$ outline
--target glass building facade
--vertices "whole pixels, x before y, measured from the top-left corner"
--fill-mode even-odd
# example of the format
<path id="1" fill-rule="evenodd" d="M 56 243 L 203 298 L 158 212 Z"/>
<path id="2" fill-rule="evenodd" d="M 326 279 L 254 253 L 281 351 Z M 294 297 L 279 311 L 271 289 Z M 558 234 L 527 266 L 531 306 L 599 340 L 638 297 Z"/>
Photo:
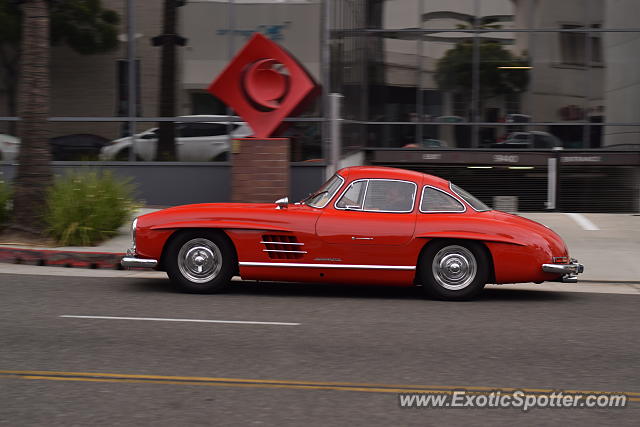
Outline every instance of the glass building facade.
<path id="1" fill-rule="evenodd" d="M 164 0 L 101 0 L 102 7 L 118 14 L 119 22 L 112 25 L 119 43 L 111 50 L 99 53 L 83 52 L 60 40 L 51 47 L 50 136 L 66 143 L 91 138 L 95 146 L 122 146 L 102 160 L 153 160 L 153 153 L 132 155 L 122 139 L 138 133 L 137 145 L 149 145 L 159 121 L 176 121 L 177 157 L 178 161 L 226 161 L 234 126 L 190 126 L 187 122 L 227 121 L 210 115 L 233 116 L 233 111 L 205 90 L 256 31 L 263 34 L 290 51 L 324 89 L 301 116 L 289 118 L 290 125 L 283 135 L 291 138 L 292 161 L 326 160 L 330 159 L 330 93 L 342 94 L 340 130 L 343 156 L 361 150 L 421 150 L 466 152 L 525 149 L 550 152 L 558 148 L 599 153 L 605 150 L 640 152 L 640 29 L 636 0 L 176 0 L 176 33 L 187 40 L 176 48 L 174 117 L 163 115 L 159 107 L 168 94 L 160 84 L 163 61 L 157 38 L 163 34 Z M 519 194 L 522 209 L 544 209 L 548 183 L 546 162 L 526 172 L 502 169 L 466 171 L 468 165 L 429 161 L 443 156 L 426 154 L 420 165 L 404 163 L 406 167 L 423 168 L 463 184 L 490 204 L 496 195 Z M 565 195 L 624 187 L 618 210 L 639 210 L 640 164 L 607 166 L 597 154 L 566 165 L 560 179 Z M 0 151 L 5 161 L 15 159 L 17 129 L 18 45 L 5 31 L 0 52 Z M 181 154 L 185 146 L 213 139 L 227 142 L 223 149 L 194 157 Z M 98 160 L 98 154 L 62 157 L 57 160 Z M 506 181 L 518 186 L 523 194 L 509 188 L 497 191 Z M 584 174 L 584 165 L 591 165 L 589 177 Z M 131 52 L 135 58 L 135 67 L 129 67 Z M 585 201 L 581 209 L 591 209 Z"/>
<path id="2" fill-rule="evenodd" d="M 558 145 L 580 149 L 633 146 L 640 143 L 640 24 L 635 20 L 637 3 L 633 0 L 389 0 L 189 0 L 177 9 L 177 33 L 186 38 L 186 45 L 177 49 L 175 116 L 230 113 L 205 89 L 254 32 L 261 32 L 290 51 L 324 87 L 324 93 L 288 133 L 294 140 L 296 160 L 326 157 L 326 131 L 321 124 L 328 116 L 326 95 L 330 92 L 343 94 L 343 148 L 366 147 L 489 148 L 507 140 L 541 148 Z M 52 136 L 91 134 L 110 140 L 129 134 L 129 126 L 116 121 L 128 116 L 127 47 L 135 44 L 136 59 L 138 132 L 148 128 L 159 115 L 161 54 L 153 39 L 162 33 L 163 1 L 134 1 L 135 40 L 127 40 L 128 0 L 102 0 L 103 7 L 119 14 L 118 47 L 106 53 L 82 54 L 62 43 L 52 48 L 51 68 L 52 88 L 51 94 Z M 0 133 L 15 133 L 16 51 L 10 40 L 5 40 L 0 97 Z"/>
<path id="3" fill-rule="evenodd" d="M 383 147 L 400 147 L 409 145 L 460 148 L 490 148 L 503 141 L 529 138 L 531 148 L 560 145 L 565 148 L 586 149 L 640 144 L 640 64 L 637 53 L 640 49 L 640 26 L 634 16 L 635 1 L 580 0 L 360 0 L 333 2 L 334 14 L 331 44 L 332 54 L 332 90 L 345 94 L 344 116 L 353 126 L 345 136 L 350 144 Z"/>

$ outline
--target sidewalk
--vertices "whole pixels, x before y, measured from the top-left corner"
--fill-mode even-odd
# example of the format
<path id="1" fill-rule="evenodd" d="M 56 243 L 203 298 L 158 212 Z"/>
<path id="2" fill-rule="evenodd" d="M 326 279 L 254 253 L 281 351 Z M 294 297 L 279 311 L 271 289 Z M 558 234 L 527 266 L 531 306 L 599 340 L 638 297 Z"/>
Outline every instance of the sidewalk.
<path id="1" fill-rule="evenodd" d="M 571 255 L 585 265 L 585 272 L 579 276 L 579 281 L 594 282 L 611 282 L 640 283 L 640 215 L 624 214 L 578 214 L 552 213 L 521 213 L 521 215 L 546 225 L 561 235 L 568 245 Z M 120 260 L 131 244 L 129 234 L 130 224 L 125 224 L 118 232 L 117 236 L 94 247 L 54 247 L 50 248 L 4 244 L 0 244 L 0 262 L 19 264 L 106 269 L 120 269 Z M 157 209 L 141 209 L 137 215 L 155 211 Z"/>
<path id="2" fill-rule="evenodd" d="M 10 244 L 11 243 L 0 243 L 0 263 L 6 263 L 23 264 L 39 266 L 51 266 L 108 269 L 121 269 L 120 260 L 131 246 L 130 229 L 131 222 L 127 221 L 118 231 L 116 236 L 94 247 L 79 247 L 75 246 L 61 247 L 46 247 Z M 135 217 L 158 210 L 154 209 L 144 208 L 138 210 Z"/>

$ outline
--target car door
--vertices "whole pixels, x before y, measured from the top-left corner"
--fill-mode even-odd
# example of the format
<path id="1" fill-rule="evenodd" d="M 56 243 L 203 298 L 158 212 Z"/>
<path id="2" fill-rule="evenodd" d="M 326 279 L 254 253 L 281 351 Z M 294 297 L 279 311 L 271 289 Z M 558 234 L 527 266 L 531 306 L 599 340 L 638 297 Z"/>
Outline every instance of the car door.
<path id="1" fill-rule="evenodd" d="M 333 246 L 333 253 L 340 253 L 343 260 L 350 263 L 366 263 L 367 257 L 381 255 L 409 243 L 414 235 L 416 216 L 414 207 L 417 189 L 416 183 L 408 181 L 385 179 L 363 179 L 354 181 L 345 189 L 334 204 L 326 207 L 316 223 L 316 235 L 328 246 Z"/>
<path id="2" fill-rule="evenodd" d="M 228 150 L 228 135 L 229 127 L 224 123 L 195 122 L 193 123 L 182 123 L 178 128 L 176 142 L 176 148 L 179 160 L 184 161 L 210 161 Z"/>

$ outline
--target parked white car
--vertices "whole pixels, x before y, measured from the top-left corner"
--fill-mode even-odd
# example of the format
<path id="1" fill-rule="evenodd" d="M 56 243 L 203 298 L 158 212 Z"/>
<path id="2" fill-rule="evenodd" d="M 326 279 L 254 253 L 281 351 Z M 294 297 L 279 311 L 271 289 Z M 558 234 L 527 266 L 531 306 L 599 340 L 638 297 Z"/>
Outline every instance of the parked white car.
<path id="1" fill-rule="evenodd" d="M 230 148 L 230 139 L 247 137 L 253 134 L 249 126 L 242 122 L 229 123 L 225 121 L 208 121 L 206 122 L 176 122 L 176 136 L 175 140 L 177 161 L 200 161 L 225 160 Z M 145 161 L 152 161 L 156 158 L 158 135 L 158 128 L 152 128 L 135 135 L 134 151 L 137 159 Z M 128 160 L 132 141 L 131 137 L 124 137 L 113 141 L 101 149 L 100 160 Z M 214 119 L 218 117 L 222 120 L 225 116 L 185 116 L 181 118 L 201 118 Z"/>
<path id="2" fill-rule="evenodd" d="M 10 135 L 4 134 L 0 134 L 0 160 L 8 161 L 12 161 L 16 160 L 19 150 L 20 139 Z"/>

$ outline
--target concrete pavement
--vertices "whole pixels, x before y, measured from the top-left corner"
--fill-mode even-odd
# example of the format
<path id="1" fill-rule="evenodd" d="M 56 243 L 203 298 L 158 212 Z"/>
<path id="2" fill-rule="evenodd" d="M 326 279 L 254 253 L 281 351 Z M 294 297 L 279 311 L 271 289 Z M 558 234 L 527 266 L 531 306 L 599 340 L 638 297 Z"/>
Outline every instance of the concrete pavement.
<path id="1" fill-rule="evenodd" d="M 578 214 L 556 213 L 519 213 L 524 217 L 537 221 L 551 228 L 564 238 L 570 250 L 570 255 L 585 265 L 585 272 L 579 276 L 579 281 L 604 282 L 625 282 L 640 283 L 640 214 Z M 118 268 L 118 260 L 130 245 L 129 224 L 125 224 L 119 231 L 117 236 L 94 247 L 62 247 L 52 248 L 34 247 L 6 244 L 0 244 L 0 261 L 13 262 L 25 251 L 35 254 L 30 258 L 22 255 L 21 262 L 34 265 L 43 264 L 50 265 L 54 264 L 96 268 Z M 138 214 L 150 212 L 155 209 L 143 209 Z M 38 259 L 45 259 L 40 263 Z"/>
<path id="2" fill-rule="evenodd" d="M 569 248 L 570 255 L 585 265 L 585 272 L 579 276 L 579 281 L 620 281 L 640 283 L 640 214 L 577 214 L 555 213 L 522 213 L 523 216 L 546 225 L 558 233 L 565 241 Z"/>

